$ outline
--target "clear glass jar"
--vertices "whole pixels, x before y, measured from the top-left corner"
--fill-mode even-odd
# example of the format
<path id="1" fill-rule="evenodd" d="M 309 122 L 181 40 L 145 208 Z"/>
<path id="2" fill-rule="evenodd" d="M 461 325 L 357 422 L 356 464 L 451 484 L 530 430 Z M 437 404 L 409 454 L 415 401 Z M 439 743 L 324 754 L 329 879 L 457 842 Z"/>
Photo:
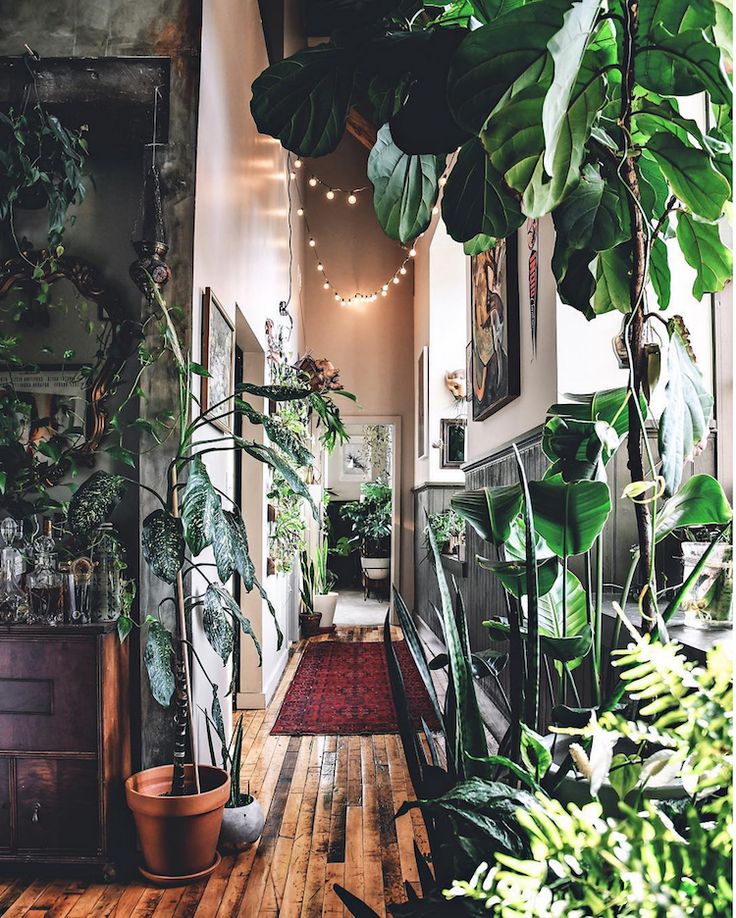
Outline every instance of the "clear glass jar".
<path id="1" fill-rule="evenodd" d="M 18 624 L 27 623 L 29 619 L 29 607 L 28 598 L 21 588 L 17 573 L 18 566 L 17 562 L 18 550 L 9 546 L 2 548 L 0 570 L 0 624 Z"/>
<path id="2" fill-rule="evenodd" d="M 114 621 L 119 617 L 122 606 L 122 591 L 123 587 L 121 573 L 125 566 L 121 546 L 111 523 L 100 525 L 92 546 L 91 559 L 95 569 L 92 576 L 91 616 L 93 622 L 107 622 Z"/>
<path id="3" fill-rule="evenodd" d="M 81 557 L 69 562 L 68 596 L 66 605 L 68 621 L 72 624 L 90 624 L 92 620 L 92 598 L 94 565 L 91 559 Z"/>
<path id="4" fill-rule="evenodd" d="M 63 578 L 56 566 L 56 556 L 53 552 L 49 551 L 44 538 L 37 540 L 36 563 L 34 570 L 26 576 L 30 605 L 30 621 L 35 624 L 59 625 L 64 623 L 64 591 Z"/>
<path id="5" fill-rule="evenodd" d="M 733 576 L 732 545 L 720 544 L 715 546 L 701 572 L 685 598 L 682 605 L 685 615 L 685 623 L 689 626 L 703 629 L 727 627 L 732 621 Z M 682 550 L 684 579 L 688 578 L 710 545 L 706 542 L 682 542 Z"/>

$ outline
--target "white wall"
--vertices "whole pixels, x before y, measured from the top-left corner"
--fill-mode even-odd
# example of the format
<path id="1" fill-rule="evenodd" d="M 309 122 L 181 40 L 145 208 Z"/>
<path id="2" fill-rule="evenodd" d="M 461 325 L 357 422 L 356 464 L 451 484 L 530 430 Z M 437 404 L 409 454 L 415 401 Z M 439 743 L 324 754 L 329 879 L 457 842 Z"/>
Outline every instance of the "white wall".
<path id="1" fill-rule="evenodd" d="M 285 154 L 277 141 L 258 135 L 249 108 L 251 82 L 268 64 L 257 0 L 208 0 L 203 4 L 202 49 L 198 134 L 192 311 L 193 356 L 199 361 L 201 349 L 201 305 L 204 288 L 210 285 L 238 329 L 238 343 L 246 352 L 246 372 L 262 372 L 266 318 L 278 319 L 278 303 L 287 298 L 289 283 L 289 255 L 287 243 L 287 182 Z M 246 606 L 263 649 L 263 666 L 258 670 L 256 654 L 249 640 L 243 642 L 244 662 L 254 706 L 265 704 L 275 688 L 287 658 L 287 645 L 277 652 L 275 631 L 265 604 L 251 596 Z M 263 497 L 265 481 L 247 460 L 243 488 L 252 498 L 255 489 L 259 498 L 247 506 L 245 516 L 257 571 L 278 611 L 283 630 L 286 626 L 289 597 L 286 577 L 266 578 L 267 530 Z M 225 452 L 208 455 L 206 462 L 212 481 L 228 495 L 234 492 L 234 457 Z M 294 348 L 301 342 L 301 227 L 295 224 L 292 313 L 295 319 Z M 195 641 L 210 676 L 219 683 L 221 700 L 229 689 L 230 676 L 197 628 Z M 195 705 L 210 706 L 211 689 L 195 665 Z M 200 759 L 208 758 L 200 724 Z M 211 425 L 203 435 L 207 438 L 222 436 Z M 223 711 L 228 718 L 230 705 L 223 699 Z M 204 588 L 201 579 L 192 588 Z"/>

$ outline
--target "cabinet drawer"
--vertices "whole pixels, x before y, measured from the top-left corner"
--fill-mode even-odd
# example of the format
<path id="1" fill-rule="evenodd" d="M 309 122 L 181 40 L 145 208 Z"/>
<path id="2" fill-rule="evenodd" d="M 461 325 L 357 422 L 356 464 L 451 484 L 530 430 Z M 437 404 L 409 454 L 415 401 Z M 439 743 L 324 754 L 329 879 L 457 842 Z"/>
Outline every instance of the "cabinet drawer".
<path id="1" fill-rule="evenodd" d="M 10 761 L 7 759 L 0 758 L 0 850 L 9 849 L 11 842 L 11 815 L 10 792 Z"/>
<path id="2" fill-rule="evenodd" d="M 17 798 L 16 847 L 21 851 L 38 850 L 93 854 L 100 848 L 97 762 L 88 760 L 54 759 L 21 759 L 16 760 L 17 776 L 16 780 Z"/>
<path id="3" fill-rule="evenodd" d="M 30 638 L 1 641 L 0 646 L 0 749 L 12 751 L 97 752 L 97 646 L 95 637 L 76 639 L 60 639 L 52 641 L 41 641 Z"/>

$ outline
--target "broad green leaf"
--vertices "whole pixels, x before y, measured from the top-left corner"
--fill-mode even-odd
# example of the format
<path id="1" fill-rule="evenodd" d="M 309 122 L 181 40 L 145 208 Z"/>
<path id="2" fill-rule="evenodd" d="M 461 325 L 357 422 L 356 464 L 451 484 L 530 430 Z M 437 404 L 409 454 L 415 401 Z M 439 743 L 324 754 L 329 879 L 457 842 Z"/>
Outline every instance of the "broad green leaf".
<path id="1" fill-rule="evenodd" d="M 675 495 L 665 502 L 664 506 L 658 513 L 656 523 L 655 541 L 659 541 L 676 529 L 680 528 L 713 525 L 724 525 L 732 521 L 732 511 L 722 487 L 720 483 L 706 473 L 693 476 L 682 485 Z"/>
<path id="2" fill-rule="evenodd" d="M 222 511 L 220 495 L 215 491 L 203 462 L 198 456 L 189 465 L 189 472 L 187 482 L 181 497 L 181 515 L 186 543 L 195 558 L 212 542 L 216 515 Z"/>
<path id="3" fill-rule="evenodd" d="M 546 656 L 559 662 L 571 664 L 570 668 L 573 669 L 589 653 L 592 646 L 592 630 L 587 620 L 581 627 L 579 633 L 556 637 L 540 631 L 540 638 L 541 650 Z M 510 629 L 507 623 L 496 620 L 488 620 L 481 623 L 494 634 L 495 639 L 502 640 L 508 637 Z M 522 629 L 522 637 L 526 642 L 527 638 L 526 631 Z"/>
<path id="4" fill-rule="evenodd" d="M 463 248 L 464 254 L 469 256 L 481 254 L 495 247 L 498 242 L 497 238 L 480 234 L 463 243 Z"/>
<path id="5" fill-rule="evenodd" d="M 244 521 L 240 515 L 233 511 L 223 511 L 230 530 L 230 542 L 234 566 L 238 572 L 245 588 L 249 592 L 253 589 L 255 582 L 255 568 L 249 554 L 249 547 L 247 533 Z"/>
<path id="6" fill-rule="evenodd" d="M 612 248 L 629 237 L 630 229 L 624 189 L 617 177 L 608 175 L 604 180 L 597 164 L 587 164 L 582 171 L 581 180 L 575 188 L 553 212 L 556 234 L 554 259 L 558 262 L 574 250 L 604 251 Z"/>
<path id="7" fill-rule="evenodd" d="M 78 487 L 70 501 L 67 518 L 69 529 L 74 532 L 87 533 L 95 529 L 108 520 L 110 515 L 122 498 L 125 491 L 125 482 L 122 477 L 103 471 L 97 471 Z"/>
<path id="8" fill-rule="evenodd" d="M 448 82 L 448 96 L 456 121 L 473 134 L 479 134 L 488 119 L 519 77 L 532 80 L 542 72 L 547 54 L 547 43 L 562 25 L 563 16 L 569 6 L 568 0 L 539 0 L 517 9 L 508 10 L 490 23 L 470 33 L 458 49 L 451 67 Z"/>
<path id="9" fill-rule="evenodd" d="M 205 600 L 207 600 L 207 594 L 211 594 L 209 602 L 214 604 L 215 600 L 219 601 L 221 608 L 228 613 L 239 623 L 243 633 L 250 637 L 257 651 L 260 665 L 262 661 L 262 653 L 261 646 L 253 631 L 251 623 L 243 614 L 237 602 L 225 588 L 219 584 L 210 584 L 205 595 Z"/>
<path id="10" fill-rule="evenodd" d="M 523 224 L 525 218 L 520 209 L 518 201 L 504 184 L 501 175 L 493 168 L 488 154 L 479 140 L 475 138 L 462 146 L 444 189 L 442 203 L 442 215 L 450 237 L 464 243 L 483 236 L 482 251 L 486 251 L 485 240 L 506 238 Z"/>
<path id="11" fill-rule="evenodd" d="M 445 156 L 410 154 L 403 152 L 393 141 L 389 125 L 384 125 L 378 133 L 376 142 L 368 157 L 368 177 L 374 188 L 374 208 L 381 227 L 389 237 L 405 243 L 412 241 L 427 229 L 431 220 L 432 209 L 436 202 L 439 190 L 438 182 L 445 165 Z"/>
<path id="12" fill-rule="evenodd" d="M 352 103 L 355 57 L 350 49 L 323 45 L 303 50 L 267 68 L 253 83 L 252 90 L 251 111 L 259 132 L 277 138 L 285 148 L 302 156 L 318 157 L 334 151 L 343 135 L 346 119 Z"/>
<path id="13" fill-rule="evenodd" d="M 565 13 L 562 28 L 550 38 L 547 44 L 554 66 L 554 76 L 543 103 L 542 120 L 545 142 L 544 167 L 549 175 L 554 175 L 561 165 L 557 157 L 557 151 L 564 125 L 568 115 L 568 108 L 586 49 L 591 38 L 602 0 L 578 0 Z"/>
<path id="14" fill-rule="evenodd" d="M 733 72 L 733 38 L 734 32 L 733 13 L 730 0 L 723 2 L 715 0 L 714 4 L 715 10 L 715 24 L 713 30 L 714 42 L 720 49 L 725 59 L 728 72 Z"/>
<path id="15" fill-rule="evenodd" d="M 151 692 L 155 700 L 164 707 L 168 707 L 175 689 L 175 681 L 173 669 L 174 652 L 170 632 L 158 621 L 153 619 L 148 622 L 148 631 L 144 655 L 144 662 L 148 675 Z"/>
<path id="16" fill-rule="evenodd" d="M 469 523 L 482 539 L 497 545 L 503 544 L 509 536 L 512 521 L 519 513 L 521 506 L 521 490 L 518 484 L 514 485 L 459 492 L 451 497 L 451 505 L 456 512 Z"/>
<path id="17" fill-rule="evenodd" d="M 292 432 L 284 424 L 279 421 L 278 416 L 267 415 L 254 409 L 250 404 L 236 397 L 234 401 L 235 410 L 246 417 L 253 425 L 262 425 L 271 442 L 275 444 L 298 466 L 305 467 L 311 465 L 314 458 L 310 452 Z"/>
<path id="18" fill-rule="evenodd" d="M 211 535 L 212 549 L 219 579 L 224 583 L 228 581 L 236 569 L 235 556 L 236 552 L 235 545 L 235 536 L 229 518 L 221 507 L 213 519 L 213 527 Z"/>
<path id="19" fill-rule="evenodd" d="M 144 559 L 158 577 L 170 584 L 174 582 L 184 563 L 185 544 L 181 520 L 172 516 L 167 510 L 157 509 L 147 516 L 142 525 L 141 544 Z"/>
<path id="20" fill-rule="evenodd" d="M 244 392 L 248 394 L 279 402 L 294 401 L 298 401 L 307 398 L 312 394 L 312 390 L 308 387 L 274 384 L 261 385 L 252 383 L 240 383 L 235 386 L 236 392 Z"/>
<path id="21" fill-rule="evenodd" d="M 730 187 L 725 179 L 714 167 L 707 153 L 686 145 L 674 135 L 669 133 L 659 133 L 650 138 L 647 149 L 654 157 L 678 198 L 695 214 L 709 220 L 717 220 L 721 215 L 730 193 Z"/>
<path id="22" fill-rule="evenodd" d="M 596 265 L 596 286 L 593 298 L 593 311 L 597 316 L 615 310 L 625 313 L 631 312 L 630 272 L 631 250 L 629 243 L 623 243 L 610 250 L 604 251 L 599 254 Z"/>
<path id="23" fill-rule="evenodd" d="M 609 515 L 611 507 L 610 493 L 607 485 L 599 481 L 582 481 L 565 482 L 561 475 L 542 481 L 530 482 L 529 486 L 531 494 L 536 525 L 539 532 L 552 551 L 560 557 L 580 554 L 589 550 L 602 530 Z"/>
<path id="24" fill-rule="evenodd" d="M 641 760 L 635 756 L 629 756 L 620 752 L 612 757 L 608 778 L 610 784 L 620 800 L 624 801 L 627 796 L 638 784 L 641 770 Z"/>
<path id="25" fill-rule="evenodd" d="M 525 724 L 521 724 L 521 754 L 523 763 L 526 767 L 535 777 L 536 781 L 540 782 L 547 772 L 552 763 L 552 756 L 550 751 L 544 743 L 543 738 Z"/>
<path id="26" fill-rule="evenodd" d="M 483 24 L 488 24 L 500 16 L 524 5 L 525 0 L 470 0 L 476 18 Z"/>
<path id="27" fill-rule="evenodd" d="M 732 276 L 733 266 L 733 258 L 731 250 L 722 242 L 718 225 L 705 223 L 697 220 L 689 214 L 680 212 L 677 216 L 677 226 L 676 233 L 678 243 L 687 263 L 697 272 L 692 290 L 693 296 L 699 301 L 706 293 L 713 293 L 721 291 Z"/>
<path id="28" fill-rule="evenodd" d="M 651 249 L 649 266 L 650 274 L 650 279 L 655 292 L 660 309 L 667 309 L 670 303 L 671 291 L 671 275 L 669 266 L 667 246 L 660 236 L 654 239 Z"/>
<path id="29" fill-rule="evenodd" d="M 597 283 L 590 267 L 595 267 L 597 253 L 589 249 L 564 251 L 564 239 L 556 233 L 555 248 L 552 261 L 552 267 L 557 283 L 557 291 L 561 301 L 582 313 L 589 321 L 595 318 L 592 303 Z"/>
<path id="30" fill-rule="evenodd" d="M 645 98 L 638 103 L 632 118 L 633 126 L 633 136 L 636 141 L 644 143 L 655 134 L 663 131 L 672 133 L 686 144 L 693 142 L 711 155 L 729 152 L 730 146 L 712 135 L 705 134 L 695 120 L 681 116 L 674 102 L 666 99 L 658 99 Z"/>
<path id="31" fill-rule="evenodd" d="M 272 448 L 254 441 L 237 438 L 236 445 L 255 459 L 267 465 L 279 473 L 285 480 L 294 493 L 304 498 L 312 509 L 313 516 L 316 520 L 319 514 L 309 490 L 296 469 Z"/>
<path id="32" fill-rule="evenodd" d="M 234 643 L 232 620 L 226 615 L 218 592 L 210 585 L 205 592 L 203 604 L 202 626 L 208 641 L 221 659 L 226 665 L 232 653 Z"/>
<path id="33" fill-rule="evenodd" d="M 692 458 L 697 448 L 707 439 L 713 412 L 713 396 L 706 390 L 702 375 L 695 363 L 682 320 L 677 317 L 668 323 L 670 338 L 667 361 L 668 369 L 668 380 L 665 389 L 665 406 L 659 423 L 659 449 L 662 462 L 661 473 L 665 481 L 666 494 L 674 495 L 681 483 L 684 463 Z"/>
<path id="34" fill-rule="evenodd" d="M 121 614 L 116 621 L 116 626 L 119 640 L 121 644 L 124 643 L 127 638 L 134 627 L 134 623 L 128 614 Z"/>
<path id="35" fill-rule="evenodd" d="M 527 594 L 527 565 L 524 560 L 502 561 L 495 562 L 480 557 L 476 560 L 482 568 L 494 574 L 509 593 L 518 598 Z M 538 590 L 540 596 L 546 594 L 554 585 L 558 575 L 558 561 L 556 557 L 545 559 L 538 564 Z"/>
<path id="36" fill-rule="evenodd" d="M 702 31 L 691 29 L 675 35 L 659 23 L 653 30 L 650 44 L 639 50 L 636 56 L 636 79 L 642 86 L 663 96 L 688 96 L 704 91 L 708 92 L 716 103 L 727 103 L 731 95 L 731 85 L 723 70 L 720 51 L 706 39 Z"/>
<path id="37" fill-rule="evenodd" d="M 653 157 L 645 148 L 635 162 L 638 175 L 642 206 L 650 219 L 657 220 L 664 214 L 670 195 L 670 187 L 661 169 Z"/>
<path id="38" fill-rule="evenodd" d="M 639 42 L 642 43 L 652 37 L 655 27 L 659 24 L 665 25 L 670 33 L 674 34 L 691 29 L 704 29 L 715 24 L 715 13 L 713 0 L 647 0 L 639 5 Z"/>

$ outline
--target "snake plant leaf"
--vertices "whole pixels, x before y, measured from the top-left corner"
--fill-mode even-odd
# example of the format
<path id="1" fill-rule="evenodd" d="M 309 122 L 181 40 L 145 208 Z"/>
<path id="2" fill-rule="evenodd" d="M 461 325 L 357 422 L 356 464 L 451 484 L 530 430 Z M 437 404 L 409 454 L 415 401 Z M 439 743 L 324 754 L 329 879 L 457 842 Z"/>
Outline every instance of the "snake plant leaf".
<path id="1" fill-rule="evenodd" d="M 668 252 L 666 244 L 660 236 L 653 241 L 650 253 L 650 277 L 660 309 L 664 310 L 668 308 L 671 297 L 671 274 L 669 266 Z"/>
<path id="2" fill-rule="evenodd" d="M 182 523 L 180 519 L 173 516 L 165 509 L 157 509 L 147 516 L 142 525 L 141 543 L 144 559 L 158 577 L 170 584 L 174 582 L 184 563 L 185 544 Z"/>
<path id="3" fill-rule="evenodd" d="M 708 474 L 699 474 L 693 476 L 684 483 L 675 495 L 665 502 L 664 506 L 658 513 L 656 522 L 655 541 L 658 542 L 676 529 L 690 527 L 712 525 L 725 525 L 732 521 L 732 511 L 721 484 Z"/>
<path id="4" fill-rule="evenodd" d="M 250 620 L 244 616 L 237 602 L 229 592 L 220 584 L 214 583 L 209 585 L 205 594 L 205 602 L 207 602 L 207 594 L 210 594 L 209 602 L 214 605 L 215 601 L 219 603 L 222 610 L 230 614 L 235 621 L 239 624 L 244 634 L 251 638 L 257 652 L 260 666 L 262 662 L 262 651 L 261 646 L 253 630 Z"/>
<path id="5" fill-rule="evenodd" d="M 488 570 L 495 575 L 507 591 L 517 598 L 527 594 L 527 566 L 525 562 L 520 560 L 494 562 L 480 557 L 477 560 L 481 568 Z M 537 566 L 539 596 L 543 595 L 551 590 L 557 579 L 559 562 L 556 556 L 542 560 Z"/>
<path id="6" fill-rule="evenodd" d="M 651 43 L 640 50 L 636 56 L 636 77 L 641 86 L 663 96 L 687 96 L 707 91 L 715 103 L 727 103 L 731 95 L 731 86 L 723 69 L 720 50 L 706 39 L 700 29 L 689 29 L 674 35 L 659 22 L 652 28 Z"/>
<path id="7" fill-rule="evenodd" d="M 406 642 L 434 709 L 440 724 L 443 724 L 442 710 L 430 672 L 430 667 L 427 662 L 414 621 L 400 593 L 394 587 L 394 604 L 399 625 L 400 625 Z"/>
<path id="8" fill-rule="evenodd" d="M 263 444 L 237 437 L 236 442 L 238 447 L 242 449 L 249 455 L 272 468 L 282 476 L 294 493 L 304 498 L 311 508 L 314 518 L 318 519 L 318 510 L 306 485 L 295 468 L 272 448 Z"/>
<path id="9" fill-rule="evenodd" d="M 232 652 L 234 644 L 234 638 L 232 620 L 225 612 L 218 591 L 210 584 L 206 589 L 203 601 L 203 608 L 202 623 L 205 636 L 224 664 L 227 664 Z"/>
<path id="10" fill-rule="evenodd" d="M 602 0 L 578 0 L 564 14 L 562 27 L 549 40 L 547 44 L 554 66 L 554 77 L 543 102 L 542 117 L 545 144 L 544 167 L 548 175 L 553 175 L 560 166 L 557 153 L 574 86 L 577 80 L 585 52 L 592 37 Z"/>
<path id="11" fill-rule="evenodd" d="M 729 248 L 722 242 L 718 225 L 700 222 L 687 213 L 682 212 L 677 214 L 677 224 L 676 235 L 679 246 L 688 264 L 697 271 L 692 290 L 694 296 L 698 301 L 707 293 L 720 292 L 733 275 L 733 256 Z"/>
<path id="12" fill-rule="evenodd" d="M 203 462 L 198 456 L 189 465 L 189 476 L 181 498 L 181 517 L 184 529 L 184 538 L 189 549 L 195 557 L 211 544 L 215 525 L 215 516 L 221 512 L 221 499 L 213 486 Z"/>
<path id="13" fill-rule="evenodd" d="M 534 481 L 529 483 L 536 526 L 540 534 L 552 551 L 560 557 L 580 554 L 589 550 L 603 529 L 611 510 L 610 488 L 603 482 L 586 480 L 567 482 L 559 475 L 543 481 Z"/>
<path id="14" fill-rule="evenodd" d="M 318 157 L 334 151 L 343 135 L 346 121 L 352 102 L 355 64 L 354 55 L 349 49 L 322 45 L 301 51 L 268 67 L 254 82 L 252 88 L 251 112 L 260 133 L 276 137 L 285 148 L 301 156 Z"/>
<path id="15" fill-rule="evenodd" d="M 378 132 L 376 142 L 369 155 L 367 172 L 374 189 L 374 211 L 386 235 L 403 243 L 411 242 L 428 228 L 439 191 L 439 180 L 445 165 L 445 157 L 436 155 L 407 154 L 394 143 L 389 125 L 384 125 Z"/>
<path id="16" fill-rule="evenodd" d="M 364 902 L 348 890 L 336 882 L 333 886 L 334 892 L 345 906 L 349 913 L 354 918 L 379 918 L 379 915 Z"/>
<path id="17" fill-rule="evenodd" d="M 676 317 L 668 323 L 670 338 L 667 361 L 668 379 L 665 389 L 665 406 L 659 423 L 659 449 L 662 462 L 661 473 L 665 482 L 665 490 L 668 495 L 674 495 L 681 483 L 684 463 L 692 459 L 708 436 L 710 423 L 713 416 L 713 396 L 706 390 L 703 377 L 695 362 L 687 332 L 680 317 Z"/>
<path id="18" fill-rule="evenodd" d="M 563 17 L 569 5 L 568 0 L 539 0 L 516 9 L 507 10 L 488 24 L 470 33 L 463 41 L 454 57 L 448 79 L 448 96 L 451 108 L 458 123 L 473 134 L 479 134 L 488 119 L 519 77 L 532 82 L 542 73 L 547 56 L 547 43 L 562 25 Z"/>
<path id="19" fill-rule="evenodd" d="M 729 183 L 715 168 L 708 153 L 685 144 L 677 137 L 671 133 L 661 132 L 650 138 L 648 148 L 679 199 L 696 215 L 715 222 L 720 217 L 730 193 Z"/>
<path id="20" fill-rule="evenodd" d="M 599 254 L 596 265 L 596 285 L 592 304 L 594 315 L 600 315 L 617 310 L 623 313 L 631 312 L 630 274 L 631 254 L 631 247 L 629 243 L 623 243 L 610 250 L 604 251 Z"/>
<path id="21" fill-rule="evenodd" d="M 110 515 L 122 498 L 125 491 L 125 480 L 121 477 L 101 470 L 96 472 L 80 485 L 70 500 L 67 518 L 70 530 L 86 534 L 97 528 L 104 522 L 108 520 Z"/>
<path id="22" fill-rule="evenodd" d="M 505 238 L 521 226 L 525 220 L 516 197 L 506 187 L 501 176 L 492 166 L 489 156 L 478 139 L 474 138 L 462 146 L 444 189 L 442 203 L 442 215 L 448 232 L 454 240 L 465 243 L 480 237 L 491 239 Z"/>
<path id="23" fill-rule="evenodd" d="M 174 652 L 170 633 L 157 619 L 151 619 L 148 623 L 148 630 L 144 655 L 144 663 L 147 671 L 151 692 L 155 700 L 164 707 L 169 707 L 175 688 L 175 681 L 173 668 Z"/>
<path id="24" fill-rule="evenodd" d="M 512 521 L 519 513 L 521 506 L 521 487 L 517 484 L 513 485 L 459 492 L 451 497 L 451 506 L 459 515 L 469 523 L 481 538 L 496 545 L 503 544 L 509 536 Z"/>

